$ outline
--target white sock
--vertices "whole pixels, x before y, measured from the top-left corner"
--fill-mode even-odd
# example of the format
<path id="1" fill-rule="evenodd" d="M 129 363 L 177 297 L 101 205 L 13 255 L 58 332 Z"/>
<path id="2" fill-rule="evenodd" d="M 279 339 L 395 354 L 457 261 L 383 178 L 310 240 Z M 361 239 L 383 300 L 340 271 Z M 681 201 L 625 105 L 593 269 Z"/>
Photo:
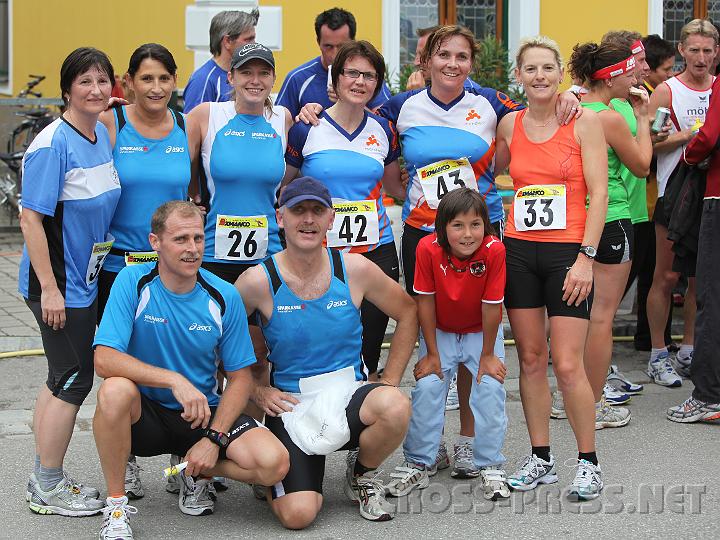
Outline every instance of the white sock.
<path id="1" fill-rule="evenodd" d="M 677 357 L 680 359 L 686 360 L 690 358 L 694 350 L 694 346 L 692 345 L 681 344 Z"/>
<path id="2" fill-rule="evenodd" d="M 125 496 L 121 497 L 108 497 L 106 498 L 106 502 L 108 506 L 112 506 L 126 504 L 128 503 L 128 498 Z"/>
<path id="3" fill-rule="evenodd" d="M 474 437 L 471 437 L 460 435 L 459 434 L 455 442 L 455 445 L 458 446 L 462 444 L 468 443 L 472 445 L 474 441 Z"/>
<path id="4" fill-rule="evenodd" d="M 662 347 L 664 348 L 657 349 L 653 348 L 651 349 L 650 362 L 654 362 L 656 361 L 659 354 L 663 352 L 667 353 L 667 347 Z"/>

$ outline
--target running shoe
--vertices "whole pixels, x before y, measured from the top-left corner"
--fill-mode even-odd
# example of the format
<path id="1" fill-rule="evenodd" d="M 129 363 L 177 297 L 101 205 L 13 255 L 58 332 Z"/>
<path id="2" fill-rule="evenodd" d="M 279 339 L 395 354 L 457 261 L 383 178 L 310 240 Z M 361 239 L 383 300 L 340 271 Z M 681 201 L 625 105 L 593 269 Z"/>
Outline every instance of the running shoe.
<path id="1" fill-rule="evenodd" d="M 607 383 L 614 387 L 616 389 L 629 394 L 638 394 L 642 392 L 645 387 L 641 384 L 637 384 L 632 382 L 618 369 L 617 365 L 611 365 L 607 377 Z"/>
<path id="2" fill-rule="evenodd" d="M 132 456 L 126 464 L 124 486 L 125 494 L 129 500 L 135 500 L 144 497 L 144 492 L 140 478 L 140 472 L 141 468 L 137 463 L 135 456 Z"/>
<path id="3" fill-rule="evenodd" d="M 44 491 L 38 482 L 28 486 L 30 489 L 29 508 L 32 512 L 43 515 L 55 514 L 73 517 L 89 516 L 100 513 L 104 505 L 102 501 L 84 496 L 78 487 L 69 482 L 67 478 L 63 478 L 51 491 Z"/>
<path id="4" fill-rule="evenodd" d="M 174 494 L 180 494 L 180 483 L 179 474 L 168 476 L 165 488 L 167 492 Z M 172 467 L 177 465 L 181 462 L 179 456 L 171 455 L 170 458 L 170 466 Z"/>
<path id="5" fill-rule="evenodd" d="M 223 492 L 229 490 L 229 482 L 227 478 L 218 476 L 214 476 L 212 480 L 213 486 L 217 492 Z"/>
<path id="6" fill-rule="evenodd" d="M 416 488 L 421 489 L 428 487 L 430 482 L 428 471 L 424 465 L 410 462 L 406 460 L 402 465 L 395 467 L 394 472 L 390 473 L 391 480 L 385 487 L 386 494 L 395 497 L 401 497 L 406 495 Z"/>
<path id="7" fill-rule="evenodd" d="M 446 445 L 444 441 L 441 441 L 435 461 L 432 467 L 428 468 L 427 469 L 428 476 L 432 477 L 440 470 L 444 470 L 450 466 L 450 458 L 449 458 Z"/>
<path id="8" fill-rule="evenodd" d="M 505 471 L 495 466 L 482 467 L 480 477 L 484 492 L 485 499 L 495 501 L 501 498 L 510 498 L 510 492 Z"/>
<path id="9" fill-rule="evenodd" d="M 567 417 L 564 406 L 564 402 L 562 393 L 559 389 L 552 393 L 552 399 L 551 410 L 550 417 L 556 419 L 566 419 Z"/>
<path id="10" fill-rule="evenodd" d="M 346 480 L 344 484 L 344 490 L 346 495 L 350 500 L 358 502 L 360 515 L 364 518 L 373 521 L 388 521 L 394 517 L 394 509 L 389 505 L 385 499 L 386 486 L 376 477 L 375 471 L 369 471 L 363 475 L 359 476 L 355 476 L 354 472 L 355 460 L 353 459 L 348 465 L 346 472 Z"/>
<path id="11" fill-rule="evenodd" d="M 595 429 L 598 430 L 608 427 L 621 427 L 627 425 L 631 418 L 631 414 L 628 408 L 617 406 L 610 406 L 609 402 L 606 401 L 604 395 L 600 402 L 595 404 Z"/>
<path id="12" fill-rule="evenodd" d="M 508 484 L 513 490 L 522 491 L 527 491 L 536 488 L 538 484 L 545 484 L 556 483 L 558 479 L 555 468 L 555 460 L 551 454 L 549 463 L 534 455 L 525 457 L 520 467 L 515 473 L 508 478 Z"/>
<path id="13" fill-rule="evenodd" d="M 89 499 L 98 499 L 100 495 L 98 490 L 92 487 L 86 486 L 70 477 L 66 472 L 64 476 L 72 486 L 78 489 L 82 495 Z M 39 483 L 34 472 L 30 474 L 27 486 L 26 493 L 26 501 L 29 502 L 31 497 L 32 489 L 33 485 Z"/>
<path id="14" fill-rule="evenodd" d="M 475 465 L 474 460 L 472 443 L 468 442 L 454 445 L 454 454 L 455 460 L 453 469 L 451 472 L 451 478 L 464 479 L 477 478 L 480 474 L 480 469 Z"/>
<path id="15" fill-rule="evenodd" d="M 720 422 L 720 403 L 711 404 L 691 397 L 678 406 L 672 407 L 667 410 L 667 418 L 672 421 L 680 423 L 708 422 L 715 423 Z"/>
<path id="16" fill-rule="evenodd" d="M 567 496 L 570 501 L 577 501 L 591 500 L 598 497 L 603 488 L 602 473 L 599 465 L 595 465 L 586 460 L 582 459 L 577 462 L 577 471 L 574 479 L 568 490 Z"/>
<path id="17" fill-rule="evenodd" d="M 692 351 L 688 357 L 682 358 L 678 354 L 671 358 L 671 362 L 677 374 L 684 378 L 690 378 L 690 369 L 693 357 L 693 353 Z"/>
<path id="18" fill-rule="evenodd" d="M 251 484 L 252 491 L 255 498 L 262 501 L 267 501 L 266 493 L 267 487 L 257 484 Z"/>
<path id="19" fill-rule="evenodd" d="M 346 456 L 346 464 L 349 468 L 352 464 L 353 468 L 355 463 L 359 452 L 359 448 L 353 448 L 355 449 L 348 450 L 348 454 Z"/>
<path id="20" fill-rule="evenodd" d="M 626 393 L 618 390 L 606 382 L 603 389 L 603 396 L 609 406 L 610 405 L 615 406 L 624 404 L 630 401 L 632 397 L 629 393 Z"/>
<path id="21" fill-rule="evenodd" d="M 657 384 L 669 387 L 680 387 L 682 384 L 682 380 L 673 367 L 669 359 L 669 353 L 665 351 L 660 353 L 655 361 L 648 361 L 647 375 Z"/>
<path id="22" fill-rule="evenodd" d="M 457 388 L 457 372 L 453 377 L 451 381 L 448 393 L 446 400 L 446 404 L 445 409 L 446 411 L 459 409 L 459 400 Z"/>
<path id="23" fill-rule="evenodd" d="M 196 516 L 213 514 L 214 509 L 214 502 L 209 493 L 209 486 L 211 483 L 211 479 L 202 479 L 196 480 L 191 476 L 179 474 L 181 486 L 178 505 L 180 509 L 184 514 Z"/>
<path id="24" fill-rule="evenodd" d="M 107 499 L 107 505 L 102 510 L 104 515 L 104 519 L 99 536 L 100 540 L 133 540 L 133 533 L 130 524 L 129 515 L 137 514 L 137 508 L 128 504 L 128 498 L 124 497 L 119 499 Z"/>

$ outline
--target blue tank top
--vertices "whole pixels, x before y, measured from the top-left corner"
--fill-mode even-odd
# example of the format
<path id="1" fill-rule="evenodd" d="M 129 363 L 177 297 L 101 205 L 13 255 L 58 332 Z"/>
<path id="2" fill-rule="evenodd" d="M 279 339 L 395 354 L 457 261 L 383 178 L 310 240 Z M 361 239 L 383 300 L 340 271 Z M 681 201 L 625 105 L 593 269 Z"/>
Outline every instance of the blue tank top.
<path id="1" fill-rule="evenodd" d="M 115 238 L 114 245 L 103 266 L 106 271 L 117 272 L 126 266 L 125 253 L 129 254 L 128 261 L 136 260 L 143 262 L 142 258 L 131 253 L 152 251 L 148 238 L 151 216 L 160 205 L 171 200 L 187 200 L 190 177 L 190 158 L 183 116 L 173 112 L 174 126 L 167 136 L 159 139 L 152 139 L 142 136 L 127 119 L 126 107 L 115 108 L 116 143 L 113 152 L 114 163 L 123 187 L 120 199 L 110 226 L 110 232 Z"/>
<path id="2" fill-rule="evenodd" d="M 275 215 L 276 198 L 285 170 L 284 154 L 286 145 L 285 124 L 285 108 L 274 106 L 272 112 L 262 116 L 236 114 L 234 101 L 210 104 L 207 135 L 202 143 L 202 158 L 204 173 L 200 191 L 207 213 L 204 262 L 255 264 L 281 250 L 278 227 Z"/>
<path id="3" fill-rule="evenodd" d="M 362 328 L 359 309 L 353 303 L 346 276 L 345 267 L 342 254 L 336 250 L 328 250 L 332 275 L 329 288 L 321 297 L 313 300 L 304 300 L 295 295 L 282 278 L 272 257 L 263 262 L 263 266 L 273 292 L 273 310 L 269 321 L 262 328 L 269 351 L 269 359 L 272 364 L 271 385 L 283 391 L 296 393 L 300 392 L 299 379 L 332 372 L 350 366 L 354 367 L 356 380 L 367 380 L 366 370 L 361 356 Z"/>

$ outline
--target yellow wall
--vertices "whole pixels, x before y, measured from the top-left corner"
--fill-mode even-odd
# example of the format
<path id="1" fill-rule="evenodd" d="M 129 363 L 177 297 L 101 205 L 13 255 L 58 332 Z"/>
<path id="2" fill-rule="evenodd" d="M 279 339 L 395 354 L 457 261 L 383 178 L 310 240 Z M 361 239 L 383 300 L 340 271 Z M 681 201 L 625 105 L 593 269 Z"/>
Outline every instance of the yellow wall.
<path id="1" fill-rule="evenodd" d="M 260 0 L 259 5 L 264 6 L 283 6 L 283 50 L 275 53 L 277 80 L 274 91 L 278 92 L 286 74 L 292 69 L 319 55 L 314 28 L 314 21 L 317 15 L 323 11 L 335 7 L 340 7 L 349 11 L 355 16 L 357 23 L 357 29 L 356 38 L 368 40 L 382 51 L 382 0 Z"/>
<path id="2" fill-rule="evenodd" d="M 173 54 L 178 65 L 178 80 L 183 86 L 193 68 L 193 54 L 185 48 L 185 8 L 193 0 L 155 0 L 151 2 L 143 0 L 113 1 L 105 0 L 14 0 L 13 5 L 13 85 L 15 94 L 24 86 L 29 73 L 46 75 L 47 79 L 38 87 L 45 97 L 59 97 L 59 73 L 62 62 L 69 52 L 80 46 L 94 46 L 106 52 L 112 60 L 115 70 L 121 74 L 127 69 L 127 63 L 132 52 L 138 45 L 148 42 L 157 42 L 166 46 Z"/>
<path id="3" fill-rule="evenodd" d="M 634 30 L 646 36 L 648 21 L 648 2 L 644 0 L 614 0 L 571 2 L 567 0 L 541 0 L 540 32 L 558 41 L 565 63 L 569 59 L 575 44 L 590 41 L 599 41 L 606 32 L 612 30 Z M 563 87 L 571 85 L 569 74 L 566 74 Z"/>
<path id="4" fill-rule="evenodd" d="M 173 54 L 178 65 L 178 85 L 183 88 L 193 68 L 193 55 L 185 46 L 185 8 L 194 0 L 124 0 L 14 0 L 13 5 L 13 95 L 23 88 L 29 73 L 46 75 L 47 79 L 38 87 L 45 97 L 59 97 L 59 72 L 63 59 L 74 49 L 80 46 L 95 46 L 110 55 L 116 72 L 121 74 L 126 70 L 129 56 L 138 45 L 148 42 L 157 42 L 166 46 Z M 283 6 L 283 50 L 276 53 L 278 80 L 274 91 L 278 91 L 287 72 L 319 54 L 314 32 L 314 20 L 317 14 L 336 5 L 352 12 L 358 21 L 357 38 L 369 40 L 381 48 L 382 26 L 382 0 L 260 0 L 260 6 Z"/>

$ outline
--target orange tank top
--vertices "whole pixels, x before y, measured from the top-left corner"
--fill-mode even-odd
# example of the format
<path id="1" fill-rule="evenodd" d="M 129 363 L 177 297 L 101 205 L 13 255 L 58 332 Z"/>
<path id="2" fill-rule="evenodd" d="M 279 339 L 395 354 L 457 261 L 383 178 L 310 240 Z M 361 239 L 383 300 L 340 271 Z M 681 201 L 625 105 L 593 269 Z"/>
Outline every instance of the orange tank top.
<path id="1" fill-rule="evenodd" d="M 560 126 L 550 139 L 541 143 L 532 142 L 527 137 L 522 122 L 527 109 L 516 115 L 510 147 L 511 159 L 509 170 L 516 191 L 504 234 L 509 237 L 525 240 L 545 242 L 582 243 L 586 218 L 586 204 L 587 190 L 582 167 L 581 148 L 574 135 L 575 119 L 565 126 Z"/>

